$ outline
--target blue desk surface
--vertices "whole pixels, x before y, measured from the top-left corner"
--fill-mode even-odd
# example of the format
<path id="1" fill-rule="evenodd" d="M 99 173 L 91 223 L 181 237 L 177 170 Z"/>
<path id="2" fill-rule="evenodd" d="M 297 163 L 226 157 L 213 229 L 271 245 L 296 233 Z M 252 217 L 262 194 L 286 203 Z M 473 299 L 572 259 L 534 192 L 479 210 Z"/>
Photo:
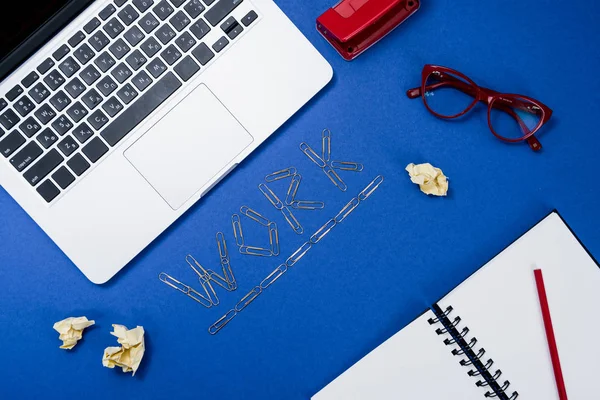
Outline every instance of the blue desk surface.
<path id="1" fill-rule="evenodd" d="M 335 77 L 331 84 L 261 147 L 230 176 L 167 231 L 108 284 L 101 286 L 90 284 L 4 190 L 0 192 L 0 335 L 2 347 L 0 398 L 84 398 L 273 399 L 305 400 L 405 325 L 555 207 L 596 257 L 600 257 L 599 159 L 600 135 L 597 125 L 600 91 L 598 46 L 600 3 L 585 1 L 537 1 L 423 0 L 422 9 L 392 34 L 352 63 L 344 62 L 316 32 L 313 20 L 335 0 L 278 0 L 280 6 L 334 67 Z M 483 86 L 536 97 L 554 109 L 553 119 L 540 137 L 545 149 L 536 155 L 525 145 L 506 145 L 495 139 L 488 130 L 483 107 L 462 121 L 446 122 L 429 115 L 420 100 L 408 100 L 404 91 L 419 84 L 421 67 L 430 62 L 459 69 Z M 381 188 L 291 270 L 215 337 L 206 333 L 209 326 L 308 238 L 295 235 L 256 188 L 266 174 L 292 164 L 305 177 L 299 193 L 305 198 L 325 200 L 326 211 L 296 213 L 308 233 L 313 232 L 378 174 L 386 176 Z M 282 255 L 276 260 L 232 254 L 232 262 L 240 287 L 234 294 L 217 289 L 223 304 L 209 311 L 158 281 L 157 276 L 162 270 L 193 284 L 194 274 L 183 261 L 188 252 L 210 267 L 219 266 L 214 234 L 222 229 L 231 241 L 230 216 L 242 205 L 252 206 L 277 222 L 281 232 Z M 147 350 L 141 369 L 135 377 L 101 367 L 102 349 L 117 344 L 110 332 L 112 323 L 145 326 Z M 322 128 L 332 129 L 334 157 L 365 163 L 364 173 L 342 173 L 350 189 L 343 194 L 297 149 L 302 140 L 318 148 Z M 451 178 L 448 198 L 426 198 L 408 179 L 403 168 L 410 162 L 432 162 Z M 71 353 L 59 349 L 58 334 L 51 329 L 55 320 L 84 314 L 98 322 Z"/>

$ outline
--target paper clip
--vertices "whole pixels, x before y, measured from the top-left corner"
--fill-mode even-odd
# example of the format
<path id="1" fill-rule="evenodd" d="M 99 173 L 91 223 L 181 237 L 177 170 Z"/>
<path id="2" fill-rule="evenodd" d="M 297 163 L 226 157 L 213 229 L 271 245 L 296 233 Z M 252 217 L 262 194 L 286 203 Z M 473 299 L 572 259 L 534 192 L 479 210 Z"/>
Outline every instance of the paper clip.
<path id="1" fill-rule="evenodd" d="M 181 292 L 202 305 L 207 308 L 211 308 L 213 306 L 213 302 L 205 297 L 194 289 L 189 286 L 184 284 L 176 279 L 165 273 L 161 272 L 159 275 L 159 280 L 160 280 L 169 286 Z"/>
<path id="2" fill-rule="evenodd" d="M 331 153 L 331 131 L 328 129 L 324 129 L 322 132 L 322 158 L 325 162 L 329 162 L 330 161 Z"/>
<path id="3" fill-rule="evenodd" d="M 291 211 L 287 206 L 285 206 L 279 211 L 281 211 L 285 218 L 288 223 L 297 234 L 301 234 L 304 233 L 303 228 L 299 222 Z"/>
<path id="4" fill-rule="evenodd" d="M 258 185 L 260 190 L 263 194 L 276 209 L 281 210 L 284 206 L 280 199 L 277 196 L 266 184 L 262 183 Z"/>
<path id="5" fill-rule="evenodd" d="M 322 209 L 326 206 L 323 202 L 319 201 L 294 201 L 291 205 L 293 206 L 292 207 L 296 209 L 307 210 L 315 210 Z"/>
<path id="6" fill-rule="evenodd" d="M 295 252 L 286 260 L 286 264 L 289 268 L 293 266 L 311 249 L 312 245 L 310 242 L 306 242 Z"/>
<path id="7" fill-rule="evenodd" d="M 364 201 L 365 200 L 383 183 L 384 179 L 384 177 L 380 175 L 378 175 L 364 190 L 359 193 L 358 197 L 360 201 Z"/>
<path id="8" fill-rule="evenodd" d="M 347 186 L 345 183 L 337 173 L 336 171 L 329 167 L 327 167 L 323 169 L 324 173 L 327 175 L 334 185 L 344 192 L 347 190 Z"/>
<path id="9" fill-rule="evenodd" d="M 272 255 L 277 256 L 278 256 L 280 251 L 279 238 L 278 231 L 276 223 L 272 222 L 269 225 L 269 232 L 270 250 Z"/>
<path id="10" fill-rule="evenodd" d="M 272 182 L 282 179 L 288 178 L 288 177 L 296 175 L 297 171 L 295 167 L 290 167 L 288 168 L 274 172 L 270 174 L 265 177 L 265 181 L 269 183 Z"/>
<path id="11" fill-rule="evenodd" d="M 349 171 L 361 172 L 364 168 L 363 164 L 354 162 L 336 161 L 331 161 L 330 166 L 331 164 L 331 168 L 340 170 Z"/>
<path id="12" fill-rule="evenodd" d="M 355 196 L 350 202 L 345 205 L 339 213 L 338 213 L 334 219 L 337 223 L 341 223 L 355 208 L 359 205 L 360 201 Z"/>
<path id="13" fill-rule="evenodd" d="M 279 266 L 260 283 L 260 286 L 263 290 L 267 288 L 282 276 L 287 270 L 287 266 L 286 264 L 282 264 Z"/>
<path id="14" fill-rule="evenodd" d="M 324 237 L 335 227 L 337 223 L 336 223 L 335 219 L 331 219 L 325 223 L 318 231 L 310 237 L 310 241 L 312 244 L 316 244 Z"/>
<path id="15" fill-rule="evenodd" d="M 264 226 L 268 226 L 270 221 L 266 218 L 257 212 L 253 210 L 246 206 L 242 206 L 240 209 L 240 212 L 248 217 L 253 220 Z"/>
<path id="16" fill-rule="evenodd" d="M 238 313 L 234 310 L 236 309 L 231 309 L 222 317 L 209 327 L 209 332 L 211 335 L 215 335 L 217 333 L 229 323 L 237 314 Z"/>
<path id="17" fill-rule="evenodd" d="M 297 174 L 293 176 L 287 191 L 285 202 L 287 205 L 291 205 L 294 201 L 302 179 L 302 176 L 299 174 Z"/>
<path id="18" fill-rule="evenodd" d="M 303 141 L 300 145 L 300 148 L 305 155 L 314 163 L 320 168 L 324 168 L 326 166 L 326 162 L 307 144 Z"/>
<path id="19" fill-rule="evenodd" d="M 239 246 L 243 246 L 244 244 L 244 240 L 241 222 L 240 218 L 238 214 L 234 214 L 232 217 L 232 221 L 233 233 L 236 241 L 236 245 Z"/>
<path id="20" fill-rule="evenodd" d="M 258 247 L 250 246 L 242 246 L 238 249 L 241 254 L 266 257 L 271 257 L 273 254 L 270 249 L 266 249 Z"/>
<path id="21" fill-rule="evenodd" d="M 256 286 L 237 303 L 235 307 L 235 311 L 239 313 L 258 297 L 262 292 L 262 290 L 260 286 Z"/>

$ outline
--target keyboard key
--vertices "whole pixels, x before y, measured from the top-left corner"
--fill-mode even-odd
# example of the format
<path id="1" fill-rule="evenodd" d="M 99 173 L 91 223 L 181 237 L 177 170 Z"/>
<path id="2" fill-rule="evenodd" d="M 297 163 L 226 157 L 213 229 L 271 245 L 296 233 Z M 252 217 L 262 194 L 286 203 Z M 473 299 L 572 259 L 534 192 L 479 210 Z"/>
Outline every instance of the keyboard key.
<path id="1" fill-rule="evenodd" d="M 95 82 L 100 78 L 101 74 L 94 66 L 90 64 L 81 72 L 79 76 L 80 76 L 87 85 L 91 85 Z"/>
<path id="2" fill-rule="evenodd" d="M 115 65 L 116 61 L 110 56 L 108 52 L 103 52 L 102 54 L 98 56 L 94 62 L 97 67 L 103 72 L 104 72 L 108 71 L 111 67 Z"/>
<path id="3" fill-rule="evenodd" d="M 187 32 L 185 32 L 177 38 L 175 42 L 180 49 L 184 52 L 186 52 L 189 50 L 197 43 L 195 39 Z"/>
<path id="4" fill-rule="evenodd" d="M 202 66 L 206 65 L 213 57 L 214 59 L 214 54 L 208 47 L 205 43 L 202 43 L 196 47 L 192 52 L 192 55 L 199 61 Z"/>
<path id="5" fill-rule="evenodd" d="M 178 11 L 173 17 L 171 17 L 169 21 L 178 32 L 181 32 L 186 26 L 190 24 L 191 21 L 189 17 L 182 11 Z"/>
<path id="6" fill-rule="evenodd" d="M 62 115 L 61 114 L 52 124 L 52 126 L 57 133 L 61 136 L 62 136 L 71 129 L 73 128 L 73 124 L 66 116 Z"/>
<path id="7" fill-rule="evenodd" d="M 151 57 L 155 55 L 162 47 L 157 41 L 154 37 L 150 37 L 140 46 L 141 50 L 145 53 L 147 57 Z"/>
<path id="8" fill-rule="evenodd" d="M 152 82 L 152 80 L 145 71 L 142 71 L 136 75 L 132 80 L 133 84 L 136 86 L 139 91 L 142 91 L 146 89 Z"/>
<path id="9" fill-rule="evenodd" d="M 79 102 L 77 102 L 67 110 L 67 113 L 75 123 L 79 122 L 82 118 L 86 116 L 88 113 L 87 109 Z"/>
<path id="10" fill-rule="evenodd" d="M 100 80 L 101 81 L 97 84 L 97 88 L 105 97 L 112 93 L 113 91 L 117 89 L 118 86 L 110 76 L 107 76 Z"/>
<path id="11" fill-rule="evenodd" d="M 34 114 L 37 118 L 42 124 L 47 124 L 53 119 L 56 117 L 56 112 L 47 104 L 43 104 Z"/>
<path id="12" fill-rule="evenodd" d="M 125 104 L 129 104 L 132 100 L 136 98 L 138 93 L 137 92 L 133 87 L 132 85 L 128 83 L 128 84 L 124 85 L 117 93 L 118 96 Z"/>
<path id="13" fill-rule="evenodd" d="M 33 141 L 31 141 L 20 151 L 16 155 L 10 159 L 10 163 L 14 166 L 17 171 L 20 172 L 26 168 L 40 156 L 44 152 L 39 145 Z"/>
<path id="14" fill-rule="evenodd" d="M 128 1 L 126 0 L 115 0 L 114 2 L 117 7 L 120 7 Z"/>
<path id="15" fill-rule="evenodd" d="M 48 58 L 38 66 L 37 69 L 38 72 L 43 75 L 44 74 L 51 68 L 55 65 L 53 60 L 49 58 Z"/>
<path id="16" fill-rule="evenodd" d="M 95 129 L 98 130 L 108 123 L 108 118 L 101 110 L 97 110 L 87 118 L 87 122 Z"/>
<path id="17" fill-rule="evenodd" d="M 32 85 L 39 79 L 39 75 L 34 71 L 33 71 L 27 75 L 21 82 L 21 83 L 25 88 L 29 88 Z"/>
<path id="18" fill-rule="evenodd" d="M 82 123 L 82 124 L 75 128 L 73 132 L 72 133 L 79 142 L 83 144 L 84 143 L 94 135 L 93 131 L 86 123 Z"/>
<path id="19" fill-rule="evenodd" d="M 61 164 L 64 159 L 56 149 L 52 149 L 38 161 L 27 171 L 24 174 L 25 179 L 33 186 L 34 186 L 38 183 L 57 167 Z"/>
<path id="20" fill-rule="evenodd" d="M 66 167 L 62 166 L 52 175 L 52 179 L 64 190 L 71 184 L 75 181 L 75 177 L 70 173 Z M 42 187 L 44 184 L 39 186 Z M 38 187 L 38 192 L 40 190 Z"/>
<path id="21" fill-rule="evenodd" d="M 159 58 L 155 58 L 150 62 L 146 68 L 149 73 L 155 78 L 157 78 L 165 72 L 167 68 L 165 64 Z"/>
<path id="22" fill-rule="evenodd" d="M 70 49 L 66 44 L 64 44 L 55 51 L 54 51 L 52 55 L 55 60 L 59 61 L 63 58 L 69 53 Z"/>
<path id="23" fill-rule="evenodd" d="M 36 138 L 41 145 L 45 148 L 47 149 L 53 145 L 54 143 L 58 141 L 58 137 L 56 133 L 50 128 L 46 128 L 46 129 L 36 136 Z"/>
<path id="24" fill-rule="evenodd" d="M 1 98 L 0 99 L 0 111 L 1 111 L 5 108 L 6 108 L 8 104 L 5 99 Z"/>
<path id="25" fill-rule="evenodd" d="M 60 190 L 49 180 L 46 180 L 44 183 L 39 186 L 36 190 L 42 197 L 47 203 L 49 203 L 53 200 L 60 194 Z"/>
<path id="26" fill-rule="evenodd" d="M 200 0 L 190 0 L 184 7 L 185 11 L 194 19 L 198 17 L 205 9 L 205 7 L 201 4 Z"/>
<path id="27" fill-rule="evenodd" d="M 104 21 L 110 17 L 116 10 L 116 8 L 111 4 L 110 4 L 104 8 L 99 14 L 99 17 Z"/>
<path id="28" fill-rule="evenodd" d="M 99 27 L 101 23 L 100 22 L 97 18 L 96 19 L 95 17 L 91 20 L 83 27 L 84 31 L 88 34 L 92 33 L 95 29 Z"/>
<path id="29" fill-rule="evenodd" d="M 126 61 L 133 70 L 136 71 L 141 67 L 147 62 L 147 58 L 138 50 L 136 50 L 130 54 L 126 59 Z"/>
<path id="30" fill-rule="evenodd" d="M 244 1 L 242 0 L 219 0 L 213 7 L 206 12 L 204 16 L 209 23 L 214 27 L 216 26 L 238 6 Z"/>
<path id="31" fill-rule="evenodd" d="M 41 129 L 41 125 L 36 121 L 34 117 L 30 117 L 23 121 L 24 122 L 19 125 L 19 129 L 29 138 L 30 138 Z"/>
<path id="32" fill-rule="evenodd" d="M 115 18 L 112 18 L 111 20 L 106 23 L 103 27 L 103 29 L 110 37 L 114 39 L 117 36 L 124 30 L 124 26 Z"/>
<path id="33" fill-rule="evenodd" d="M 77 72 L 80 68 L 80 67 L 78 63 L 73 59 L 74 58 L 70 56 L 64 60 L 60 63 L 58 67 L 68 79 L 70 77 Z"/>
<path id="34" fill-rule="evenodd" d="M 68 167 L 78 176 L 81 176 L 88 168 L 89 170 L 90 165 L 80 153 L 76 154 L 69 160 L 67 162 Z"/>
<path id="35" fill-rule="evenodd" d="M 0 116 L 0 122 L 4 127 L 6 130 L 13 128 L 20 120 L 20 119 L 17 115 L 12 109 L 8 109 L 1 115 Z"/>
<path id="36" fill-rule="evenodd" d="M 134 26 L 126 32 L 123 37 L 127 40 L 131 46 L 135 46 L 143 40 L 145 36 L 144 35 L 141 30 L 136 26 Z"/>
<path id="37" fill-rule="evenodd" d="M 239 24 L 236 23 L 236 24 L 227 34 L 230 40 L 232 40 L 234 39 L 242 33 L 243 29 L 243 27 Z"/>
<path id="38" fill-rule="evenodd" d="M 255 11 L 250 11 L 249 13 L 245 15 L 241 21 L 243 24 L 243 25 L 247 27 L 259 17 Z"/>
<path id="39" fill-rule="evenodd" d="M 173 65 L 180 57 L 181 59 L 182 54 L 174 45 L 170 45 L 161 53 L 161 57 L 170 65 Z"/>
<path id="40" fill-rule="evenodd" d="M 154 1 L 152 0 L 133 0 L 133 3 L 140 12 L 142 13 L 144 12 L 153 5 Z"/>
<path id="41" fill-rule="evenodd" d="M 58 92 L 50 99 L 50 102 L 54 107 L 57 111 L 61 111 L 71 103 L 71 100 L 62 90 Z"/>
<path id="42" fill-rule="evenodd" d="M 123 109 L 123 105 L 118 101 L 116 97 L 112 96 L 109 100 L 106 101 L 102 107 L 105 112 L 111 117 L 113 117 L 119 112 Z"/>
<path id="43" fill-rule="evenodd" d="M 227 45 L 229 42 L 226 37 L 223 36 L 216 42 L 212 45 L 213 50 L 218 53 L 219 52 L 223 50 Z"/>
<path id="44" fill-rule="evenodd" d="M 234 28 L 234 26 L 238 24 L 235 18 L 233 17 L 229 17 L 222 23 L 220 27 L 224 32 L 226 34 Z"/>
<path id="45" fill-rule="evenodd" d="M 82 100 L 87 107 L 91 110 L 92 110 L 102 102 L 102 98 L 98 92 L 94 89 L 90 89 L 87 93 L 83 95 Z"/>
<path id="46" fill-rule="evenodd" d="M 152 86 L 148 92 L 143 95 L 135 102 L 114 120 L 101 132 L 101 136 L 108 142 L 110 146 L 114 146 L 120 141 L 135 127 L 141 122 L 176 91 L 182 84 L 172 72 L 167 72 L 156 84 Z"/>
<path id="47" fill-rule="evenodd" d="M 132 71 L 124 64 L 126 63 L 120 63 L 111 73 L 111 74 L 119 83 L 123 83 L 126 80 L 132 75 Z"/>
<path id="48" fill-rule="evenodd" d="M 75 47 L 85 39 L 85 35 L 83 32 L 79 31 L 73 35 L 68 41 L 68 42 L 71 47 Z"/>
<path id="49" fill-rule="evenodd" d="M 84 65 L 88 62 L 93 58 L 95 54 L 92 50 L 88 45 L 84 43 L 84 44 L 79 47 L 74 53 L 75 56 L 80 63 Z"/>
<path id="50" fill-rule="evenodd" d="M 23 117 L 24 117 L 30 113 L 35 107 L 34 103 L 26 96 L 22 96 L 14 105 L 14 109 Z"/>
<path id="51" fill-rule="evenodd" d="M 62 85 L 65 81 L 64 77 L 56 70 L 52 70 L 44 79 L 44 82 L 51 88 L 49 89 L 55 90 Z"/>
<path id="52" fill-rule="evenodd" d="M 4 157 L 8 157 L 12 154 L 26 142 L 26 140 L 19 132 L 15 130 L 6 136 L 0 142 L 0 151 Z"/>
<path id="53" fill-rule="evenodd" d="M 85 86 L 83 84 L 79 79 L 80 78 L 73 78 L 65 87 L 65 89 L 71 97 L 76 98 L 85 90 Z"/>
<path id="54" fill-rule="evenodd" d="M 142 18 L 139 23 L 140 27 L 148 34 L 152 32 L 153 30 L 157 28 L 160 23 L 156 17 L 150 13 L 149 13 L 142 17 Z"/>
<path id="55" fill-rule="evenodd" d="M 112 44 L 109 48 L 110 52 L 114 55 L 117 60 L 121 59 L 123 57 L 129 52 L 131 48 L 127 45 L 123 39 L 118 39 L 117 41 Z"/>
<path id="56" fill-rule="evenodd" d="M 124 64 L 126 63 L 120 63 L 116 68 L 111 71 L 111 75 L 118 81 L 116 82 L 122 83 L 126 81 L 133 74 L 129 68 Z"/>
<path id="57" fill-rule="evenodd" d="M 189 56 L 187 56 L 173 68 L 178 75 L 184 82 L 189 80 L 194 74 L 200 70 L 200 66 Z"/>
<path id="58" fill-rule="evenodd" d="M 65 156 L 66 157 L 70 156 L 73 152 L 79 148 L 79 146 L 71 136 L 70 135 L 66 137 L 57 145 L 58 148 Z"/>
<path id="59" fill-rule="evenodd" d="M 92 35 L 88 41 L 89 44 L 97 51 L 99 51 L 106 47 L 110 42 L 110 39 L 101 31 L 97 31 Z"/>
<path id="60" fill-rule="evenodd" d="M 186 1 L 184 0 L 170 0 L 170 1 L 175 7 L 179 7 Z"/>
<path id="61" fill-rule="evenodd" d="M 176 36 L 176 34 L 174 30 L 167 24 L 165 24 L 158 29 L 155 35 L 161 42 L 164 46 L 165 45 Z"/>
<path id="62" fill-rule="evenodd" d="M 95 137 L 84 147 L 83 147 L 82 151 L 89 160 L 93 163 L 97 162 L 108 150 L 108 147 L 104 144 L 100 138 Z"/>
<path id="63" fill-rule="evenodd" d="M 16 85 L 16 86 L 6 93 L 6 98 L 10 101 L 14 101 L 17 97 L 23 93 L 23 89 L 20 85 Z"/>
<path id="64" fill-rule="evenodd" d="M 128 26 L 132 23 L 139 17 L 139 13 L 129 4 L 123 8 L 118 14 L 119 17 L 123 23 L 127 26 Z"/>
<path id="65" fill-rule="evenodd" d="M 197 21 L 190 27 L 190 30 L 198 40 L 201 40 L 211 29 L 206 22 L 201 19 Z"/>
<path id="66" fill-rule="evenodd" d="M 163 21 L 170 15 L 174 12 L 174 11 L 173 7 L 165 0 L 161 0 L 153 9 L 154 13 Z"/>

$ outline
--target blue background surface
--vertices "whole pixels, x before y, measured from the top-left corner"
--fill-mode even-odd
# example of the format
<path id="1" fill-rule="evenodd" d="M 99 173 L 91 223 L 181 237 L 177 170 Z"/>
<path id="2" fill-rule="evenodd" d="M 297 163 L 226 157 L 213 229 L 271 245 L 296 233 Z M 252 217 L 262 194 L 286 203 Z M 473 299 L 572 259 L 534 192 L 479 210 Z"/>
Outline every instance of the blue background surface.
<path id="1" fill-rule="evenodd" d="M 537 1 L 423 0 L 422 9 L 388 37 L 352 63 L 344 62 L 314 29 L 314 20 L 335 0 L 277 0 L 278 4 L 335 68 L 334 81 L 206 197 L 105 286 L 90 284 L 15 202 L 0 189 L 0 340 L 2 344 L 0 398 L 101 398 L 306 399 L 411 320 L 556 207 L 594 256 L 600 257 L 600 220 L 598 175 L 600 136 L 596 125 L 599 107 L 598 50 L 600 3 L 585 1 Z M 553 118 L 540 137 L 544 150 L 536 155 L 525 145 L 507 145 L 494 138 L 487 128 L 484 106 L 461 121 L 447 122 L 432 117 L 419 100 L 409 100 L 403 93 L 419 84 L 422 66 L 428 62 L 458 69 L 481 85 L 538 98 L 554 110 Z M 194 274 L 183 261 L 190 252 L 209 268 L 219 267 L 214 233 L 224 230 L 234 251 L 229 218 L 243 204 L 256 209 L 279 224 L 282 250 L 278 259 L 254 258 L 232 252 L 232 264 L 240 287 L 235 293 L 217 289 L 222 304 L 209 311 L 158 281 L 157 276 L 163 270 L 185 282 L 195 283 Z M 306 255 L 304 259 L 213 338 L 206 329 L 258 283 L 379 173 L 386 181 L 372 197 Z M 267 173 L 292 165 L 298 168 L 304 179 L 298 196 L 327 202 L 324 211 L 296 213 L 307 233 L 302 237 L 295 235 L 283 219 L 266 201 L 256 187 Z M 112 323 L 146 327 L 147 354 L 136 377 L 100 366 L 103 348 L 117 344 L 109 333 Z M 297 149 L 303 140 L 318 149 L 321 129 L 328 127 L 333 131 L 333 157 L 365 163 L 364 173 L 341 173 L 350 190 L 343 194 Z M 448 198 L 427 198 L 409 180 L 403 168 L 409 163 L 432 162 L 451 178 Z M 98 322 L 71 353 L 59 349 L 58 334 L 51 329 L 55 320 L 84 314 Z M 273 185 L 280 195 L 287 184 Z"/>

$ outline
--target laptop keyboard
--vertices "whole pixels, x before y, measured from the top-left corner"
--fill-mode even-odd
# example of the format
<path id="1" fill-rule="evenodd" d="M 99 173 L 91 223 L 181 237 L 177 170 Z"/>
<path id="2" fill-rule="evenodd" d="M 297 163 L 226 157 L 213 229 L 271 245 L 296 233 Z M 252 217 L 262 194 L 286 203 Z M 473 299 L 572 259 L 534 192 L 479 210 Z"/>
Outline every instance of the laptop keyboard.
<path id="1" fill-rule="evenodd" d="M 52 52 L 52 56 L 42 62 L 0 100 L 0 152 L 46 202 L 50 203 L 85 174 L 92 165 L 100 162 L 113 146 L 117 146 L 129 133 L 189 80 L 202 70 L 245 29 L 258 19 L 257 12 L 251 11 L 238 21 L 230 15 L 244 0 L 115 0 L 86 23 L 69 39 Z M 205 43 L 205 37 L 212 29 L 218 29 L 221 37 L 213 43 Z"/>

